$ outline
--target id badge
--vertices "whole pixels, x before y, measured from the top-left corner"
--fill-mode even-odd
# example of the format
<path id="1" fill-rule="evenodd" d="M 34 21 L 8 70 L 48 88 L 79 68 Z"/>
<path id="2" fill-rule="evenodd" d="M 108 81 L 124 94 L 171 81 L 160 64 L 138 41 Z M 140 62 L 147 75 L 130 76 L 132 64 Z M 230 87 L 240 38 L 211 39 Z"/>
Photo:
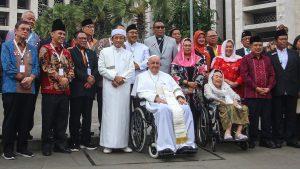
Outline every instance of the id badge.
<path id="1" fill-rule="evenodd" d="M 59 68 L 59 76 L 63 76 L 64 75 L 64 71 L 63 68 Z"/>
<path id="2" fill-rule="evenodd" d="M 25 65 L 20 65 L 20 73 L 25 73 Z"/>
<path id="3" fill-rule="evenodd" d="M 91 73 L 91 69 L 89 68 L 87 68 L 87 73 L 90 77 Z"/>

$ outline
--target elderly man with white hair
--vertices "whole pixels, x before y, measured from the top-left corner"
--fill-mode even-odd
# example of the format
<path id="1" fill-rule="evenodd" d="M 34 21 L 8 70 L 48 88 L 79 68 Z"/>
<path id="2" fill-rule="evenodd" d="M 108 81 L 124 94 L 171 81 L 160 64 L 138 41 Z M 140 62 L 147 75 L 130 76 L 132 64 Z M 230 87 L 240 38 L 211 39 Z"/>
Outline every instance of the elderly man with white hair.
<path id="1" fill-rule="evenodd" d="M 34 27 L 36 22 L 36 18 L 34 13 L 31 11 L 27 11 L 23 13 L 21 17 L 21 20 L 28 22 L 30 25 L 31 30 L 29 35 L 26 41 L 29 44 L 33 46 L 38 47 L 40 42 L 40 39 L 38 35 L 32 30 Z M 15 37 L 15 30 L 11 30 L 7 33 L 6 37 L 6 41 L 13 40 Z"/>
<path id="2" fill-rule="evenodd" d="M 100 138 L 100 145 L 104 147 L 103 153 L 111 153 L 113 149 L 121 149 L 125 152 L 133 152 L 128 146 L 129 131 L 130 115 L 129 107 L 130 99 L 130 80 L 132 77 L 135 70 L 132 53 L 128 51 L 123 48 L 126 36 L 126 31 L 121 29 L 114 29 L 111 34 L 113 45 L 110 47 L 103 49 L 100 53 L 98 64 L 99 72 L 103 77 L 103 99 L 102 118 Z"/>
<path id="3" fill-rule="evenodd" d="M 152 113 L 153 113 L 155 120 L 155 124 L 157 127 L 157 141 L 156 139 L 158 153 L 160 156 L 165 155 L 193 153 L 197 151 L 195 143 L 194 128 L 193 116 L 190 108 L 186 101 L 185 97 L 181 89 L 172 77 L 168 74 L 160 71 L 160 66 L 161 64 L 159 56 L 153 55 L 149 57 L 148 66 L 149 70 L 142 73 L 137 76 L 135 83 L 133 88 L 132 95 L 146 100 L 146 109 Z"/>

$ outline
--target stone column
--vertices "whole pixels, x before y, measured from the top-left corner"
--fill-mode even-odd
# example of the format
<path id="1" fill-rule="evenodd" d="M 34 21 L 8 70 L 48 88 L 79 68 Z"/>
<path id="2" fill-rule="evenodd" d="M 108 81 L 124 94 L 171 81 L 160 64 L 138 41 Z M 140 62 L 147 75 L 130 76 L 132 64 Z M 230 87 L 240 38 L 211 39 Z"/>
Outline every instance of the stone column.
<path id="1" fill-rule="evenodd" d="M 237 49 L 243 46 L 242 45 L 240 42 L 241 40 L 241 35 L 243 31 L 244 27 L 243 16 L 243 9 L 242 11 L 243 5 L 243 0 L 235 0 L 235 39 L 236 47 Z"/>

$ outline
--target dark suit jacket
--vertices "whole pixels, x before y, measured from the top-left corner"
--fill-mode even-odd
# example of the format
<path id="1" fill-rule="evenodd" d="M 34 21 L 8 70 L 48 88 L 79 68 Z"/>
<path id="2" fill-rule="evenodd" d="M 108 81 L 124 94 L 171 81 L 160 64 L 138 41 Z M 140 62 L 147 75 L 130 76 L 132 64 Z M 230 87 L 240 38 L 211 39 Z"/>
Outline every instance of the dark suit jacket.
<path id="1" fill-rule="evenodd" d="M 71 97 L 76 97 L 87 96 L 93 98 L 94 98 L 95 92 L 95 85 L 96 83 L 89 89 L 84 88 L 84 85 L 87 81 L 88 76 L 87 69 L 88 67 L 84 64 L 83 60 L 82 55 L 78 47 L 73 47 L 70 51 L 74 63 L 74 67 L 75 77 L 72 81 L 70 86 L 71 88 Z M 89 61 L 89 64 L 91 69 L 91 73 L 96 79 L 98 75 L 97 57 L 95 52 L 89 49 L 86 49 L 87 56 Z"/>
<path id="2" fill-rule="evenodd" d="M 211 58 L 211 60 L 212 62 L 215 57 L 216 57 L 213 49 L 211 46 L 206 46 L 206 48 Z"/>
<path id="3" fill-rule="evenodd" d="M 246 55 L 245 54 L 244 48 L 239 48 L 241 49 L 236 50 L 236 55 L 238 55 L 242 57 Z"/>
<path id="4" fill-rule="evenodd" d="M 295 51 L 288 49 L 287 48 L 288 56 L 288 61 L 285 69 L 283 69 L 279 60 L 277 53 L 277 51 L 269 52 L 268 54 L 271 59 L 274 68 L 275 74 L 276 84 L 272 92 L 273 96 L 281 96 L 285 94 L 285 93 L 290 96 L 298 96 L 298 94 L 300 87 L 300 59 L 298 55 Z"/>

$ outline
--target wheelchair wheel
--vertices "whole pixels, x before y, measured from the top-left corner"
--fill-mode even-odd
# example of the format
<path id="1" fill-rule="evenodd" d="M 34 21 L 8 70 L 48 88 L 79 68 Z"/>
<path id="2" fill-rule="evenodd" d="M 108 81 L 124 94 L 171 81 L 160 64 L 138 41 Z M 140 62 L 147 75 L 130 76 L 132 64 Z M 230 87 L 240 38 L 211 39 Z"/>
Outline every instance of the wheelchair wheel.
<path id="1" fill-rule="evenodd" d="M 134 150 L 138 152 L 141 152 L 145 146 L 147 134 L 147 125 L 145 120 L 145 116 L 142 109 L 138 107 L 138 108 L 135 109 L 131 118 L 130 133 L 133 146 Z"/>
<path id="2" fill-rule="evenodd" d="M 240 148 L 245 151 L 247 151 L 249 147 L 249 143 L 246 141 L 240 143 Z"/>
<path id="3" fill-rule="evenodd" d="M 151 143 L 153 144 L 150 144 L 148 148 L 148 152 L 151 157 L 156 159 L 157 158 L 159 157 L 158 152 L 156 148 L 156 143 Z"/>
<path id="4" fill-rule="evenodd" d="M 197 132 L 198 142 L 197 141 L 198 146 L 203 147 L 205 147 L 206 146 L 208 142 L 209 130 L 209 119 L 207 111 L 203 108 L 201 112 L 200 111 L 199 121 L 198 119 L 197 130 L 196 128 Z"/>

